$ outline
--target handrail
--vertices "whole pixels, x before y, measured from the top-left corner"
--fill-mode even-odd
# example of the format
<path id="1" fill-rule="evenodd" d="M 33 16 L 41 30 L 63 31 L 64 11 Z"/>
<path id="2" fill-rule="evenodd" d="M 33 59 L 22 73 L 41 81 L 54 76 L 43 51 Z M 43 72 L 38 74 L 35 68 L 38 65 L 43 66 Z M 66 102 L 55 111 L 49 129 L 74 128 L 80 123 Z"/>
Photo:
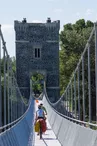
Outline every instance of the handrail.
<path id="1" fill-rule="evenodd" d="M 83 124 L 86 124 L 90 126 L 94 126 L 97 127 L 97 124 L 95 124 L 88 122 L 83 121 L 75 119 L 76 118 L 67 117 L 69 116 L 64 115 L 56 110 L 54 107 L 55 104 L 51 102 L 50 101 L 47 95 L 45 83 L 44 86 L 44 96 L 42 97 L 46 96 L 45 97 L 47 101 L 51 107 L 51 109 L 52 107 L 54 111 L 59 115 L 65 118 L 74 122 L 78 124 L 78 123 Z M 86 125 L 84 125 L 84 126 L 85 126 Z"/>
<path id="2" fill-rule="evenodd" d="M 60 102 L 63 97 L 63 96 L 71 83 L 72 79 L 73 79 L 74 75 L 76 72 L 80 64 L 85 53 L 89 46 L 89 44 L 95 31 L 95 26 L 94 26 L 90 35 L 89 40 L 88 38 L 87 43 L 83 52 L 79 60 L 76 68 L 73 72 L 71 76 L 70 80 L 64 92 L 60 98 L 59 99 L 59 100 L 52 104 L 55 105 L 59 102 Z"/>
<path id="3" fill-rule="evenodd" d="M 14 125 L 15 123 L 19 124 L 16 122 L 18 122 L 22 119 L 24 118 L 30 107 L 31 103 L 31 96 L 30 98 L 29 102 L 30 101 L 29 105 L 27 109 L 21 117 L 20 117 L 16 120 L 8 124 L 3 126 L 4 127 L 0 127 L 0 131 L 1 130 L 10 126 Z M 8 130 L 7 128 L 6 132 Z"/>
<path id="4" fill-rule="evenodd" d="M 20 120 L 23 116 L 25 114 L 26 110 L 29 105 L 29 102 L 30 98 L 26 103 L 22 95 L 18 86 L 17 81 L 15 77 L 14 73 L 12 69 L 12 60 L 11 60 L 7 50 L 6 44 L 4 40 L 3 34 L 1 28 L 1 24 L 0 27 L 0 39 L 2 43 L 3 53 L 3 62 L 4 60 L 3 66 L 4 82 L 4 86 L 1 85 L 3 84 L 1 81 L 0 86 L 0 94 L 3 87 L 4 88 L 3 95 L 5 97 L 0 97 L 0 101 L 2 101 L 2 103 L 0 103 L 0 104 L 4 106 L 4 110 L 3 107 L 1 110 L 0 108 L 0 112 L 2 109 L 5 111 L 3 111 L 4 115 L 0 114 L 0 123 L 1 123 L 3 124 L 1 124 L 0 125 L 1 127 L 0 126 L 1 131 L 2 129 L 6 130 L 7 127 L 12 125 L 13 124 L 14 124 Z M 0 78 L 2 77 L 1 74 L 1 65 L 0 68 Z M 0 45 L 0 55 L 1 53 L 1 43 Z M 2 99 L 4 99 L 4 103 L 3 101 Z M 1 61 L 1 56 L 0 59 Z M 4 125 L 3 127 L 1 126 Z M 3 121 L 4 121 L 3 123 L 2 122 Z M 3 120 L 2 119 L 3 117 Z"/>

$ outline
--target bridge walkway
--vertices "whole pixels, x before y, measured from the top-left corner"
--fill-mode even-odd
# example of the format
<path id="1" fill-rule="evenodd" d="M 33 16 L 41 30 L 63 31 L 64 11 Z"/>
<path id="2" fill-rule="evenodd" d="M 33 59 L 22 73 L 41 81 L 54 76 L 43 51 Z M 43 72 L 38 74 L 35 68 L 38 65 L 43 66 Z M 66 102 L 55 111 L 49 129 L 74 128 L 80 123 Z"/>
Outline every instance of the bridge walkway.
<path id="1" fill-rule="evenodd" d="M 39 135 L 38 137 L 36 132 L 35 134 L 35 146 L 61 146 L 61 145 L 57 139 L 54 133 L 51 128 L 50 124 L 49 124 L 48 120 L 46 120 L 47 124 L 47 128 L 48 127 L 46 132 L 43 134 L 43 137 L 40 141 Z M 35 110 L 37 110 L 37 104 L 38 106 L 37 102 L 36 105 Z"/>

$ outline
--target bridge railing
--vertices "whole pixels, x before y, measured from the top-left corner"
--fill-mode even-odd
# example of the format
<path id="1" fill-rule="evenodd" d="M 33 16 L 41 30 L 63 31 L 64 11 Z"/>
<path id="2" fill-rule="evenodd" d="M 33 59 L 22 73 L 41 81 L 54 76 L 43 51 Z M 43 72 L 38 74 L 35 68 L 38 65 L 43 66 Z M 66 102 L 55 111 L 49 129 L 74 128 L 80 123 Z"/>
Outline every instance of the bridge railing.
<path id="1" fill-rule="evenodd" d="M 95 130 L 93 130 L 89 128 L 87 128 L 75 123 L 76 122 L 72 120 L 73 119 L 69 117 L 64 115 L 59 112 L 53 107 L 51 102 L 50 102 L 45 90 L 43 98 L 43 103 L 45 106 L 48 113 L 48 120 L 54 133 L 55 133 L 57 139 L 58 139 L 62 146 L 84 146 L 82 145 L 89 146 L 97 146 L 97 131 Z M 78 122 L 82 122 L 80 121 L 78 121 Z M 77 123 L 77 119 L 76 121 Z M 70 120 L 67 120 L 68 119 Z M 72 121 L 74 122 L 71 122 Z"/>
<path id="2" fill-rule="evenodd" d="M 18 85 L 16 80 L 14 70 L 13 72 L 12 60 L 9 55 L 6 46 L 6 42 L 4 40 L 3 34 L 1 30 L 1 25 L 0 28 L 0 127 L 1 131 L 4 131 L 5 129 L 10 127 L 18 121 L 19 121 L 21 116 L 26 112 L 26 108 L 27 110 L 29 104 L 28 100 L 21 95 Z M 11 123 L 13 124 L 10 124 Z"/>
<path id="3" fill-rule="evenodd" d="M 53 104 L 51 103 L 59 112 L 65 115 L 65 117 L 71 120 L 89 127 L 91 127 L 95 129 L 97 129 L 93 127 L 97 127 L 97 87 L 97 23 L 95 23 L 91 33 L 84 50 L 78 63 L 76 68 L 73 73 L 69 83 L 66 89 L 59 100 L 55 103 Z"/>

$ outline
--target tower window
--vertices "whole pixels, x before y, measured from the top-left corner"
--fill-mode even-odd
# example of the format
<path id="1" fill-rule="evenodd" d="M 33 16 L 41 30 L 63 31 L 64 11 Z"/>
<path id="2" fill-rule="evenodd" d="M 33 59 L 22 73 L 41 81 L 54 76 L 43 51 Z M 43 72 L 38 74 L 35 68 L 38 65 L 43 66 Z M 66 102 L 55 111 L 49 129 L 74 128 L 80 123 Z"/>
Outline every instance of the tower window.
<path id="1" fill-rule="evenodd" d="M 35 58 L 40 58 L 41 56 L 41 49 L 39 48 L 35 48 Z"/>

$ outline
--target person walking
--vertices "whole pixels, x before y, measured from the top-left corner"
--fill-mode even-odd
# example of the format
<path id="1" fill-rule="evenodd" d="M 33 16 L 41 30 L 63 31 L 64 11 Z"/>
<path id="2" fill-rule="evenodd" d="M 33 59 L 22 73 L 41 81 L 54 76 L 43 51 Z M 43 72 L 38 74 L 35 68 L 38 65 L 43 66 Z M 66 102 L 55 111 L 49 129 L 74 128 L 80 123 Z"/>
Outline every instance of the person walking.
<path id="1" fill-rule="evenodd" d="M 41 105 L 38 105 L 38 110 L 36 111 L 36 117 L 35 117 L 35 126 L 37 122 L 39 122 L 41 129 L 39 128 L 39 131 L 38 132 L 37 135 L 39 135 L 40 134 L 40 136 L 42 138 L 42 132 L 44 130 L 44 123 L 45 123 L 45 114 L 44 114 L 44 110 L 42 109 Z M 46 129 L 46 126 L 45 126 L 45 129 Z M 42 131 L 40 132 L 40 130 Z M 46 124 L 45 125 L 46 125 Z"/>
<path id="2" fill-rule="evenodd" d="M 47 115 L 47 111 L 45 107 L 44 108 L 43 103 L 40 103 L 40 105 L 43 110 L 45 114 L 46 115 Z"/>
<path id="3" fill-rule="evenodd" d="M 46 129 L 48 129 L 47 122 L 46 123 L 47 115 L 47 111 L 45 107 L 44 105 L 43 107 L 43 103 L 40 103 L 40 105 L 44 112 L 45 116 Z"/>
<path id="4" fill-rule="evenodd" d="M 38 105 L 38 110 L 36 112 L 36 116 L 35 120 L 37 121 L 39 119 L 45 119 L 45 115 L 44 111 L 41 106 L 42 105 Z"/>

